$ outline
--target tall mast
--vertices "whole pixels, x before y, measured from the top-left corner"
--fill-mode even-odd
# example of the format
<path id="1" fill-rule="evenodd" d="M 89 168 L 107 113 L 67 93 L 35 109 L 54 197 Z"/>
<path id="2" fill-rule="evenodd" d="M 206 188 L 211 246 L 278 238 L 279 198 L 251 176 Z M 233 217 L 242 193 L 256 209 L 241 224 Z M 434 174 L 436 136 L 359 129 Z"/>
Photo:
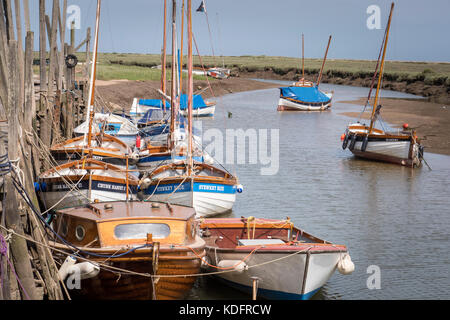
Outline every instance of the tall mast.
<path id="1" fill-rule="evenodd" d="M 188 122 L 189 132 L 188 155 L 187 159 L 188 163 L 188 173 L 189 177 L 192 173 L 193 163 L 192 152 L 193 154 L 192 142 L 193 138 L 192 137 L 192 119 L 193 97 L 193 62 L 192 33 L 192 23 L 191 14 L 192 16 L 191 7 L 191 0 L 187 0 L 188 3 L 187 8 L 188 17 L 187 21 L 188 35 Z"/>
<path id="2" fill-rule="evenodd" d="M 88 102 L 88 109 L 86 113 L 86 117 L 89 124 L 87 139 L 87 145 L 89 149 L 91 145 L 92 132 L 92 128 L 94 115 L 95 89 L 96 70 L 97 62 L 98 40 L 99 28 L 100 14 L 101 0 L 97 0 L 96 25 L 95 32 L 93 56 L 90 79 L 89 95 Z M 84 145 L 86 145 L 86 133 L 84 136 Z"/>
<path id="3" fill-rule="evenodd" d="M 302 33 L 302 79 L 304 79 L 304 36 Z"/>
<path id="4" fill-rule="evenodd" d="M 171 114 L 170 129 L 170 133 L 169 137 L 170 139 L 169 146 L 171 150 L 174 145 L 174 135 L 176 116 L 176 83 L 177 79 L 176 62 L 176 0 L 173 0 L 172 3 L 172 64 L 171 68 L 172 72 L 171 95 Z"/>
<path id="5" fill-rule="evenodd" d="M 182 93 L 182 78 L 183 56 L 183 49 L 184 31 L 184 14 L 185 0 L 183 0 L 182 3 L 181 14 L 182 18 L 181 27 L 181 36 L 180 61 L 179 66 L 180 74 L 179 79 L 180 77 L 180 93 Z"/>
<path id="6" fill-rule="evenodd" d="M 388 40 L 389 36 L 389 32 L 391 23 L 392 15 L 394 7 L 394 3 L 392 3 L 388 22 L 387 27 L 384 44 L 382 60 L 381 61 L 380 71 L 379 73 L 377 87 L 375 98 L 372 110 L 371 121 L 369 131 L 369 135 L 372 132 L 374 124 L 374 117 L 378 101 L 378 99 L 383 73 L 385 57 Z"/>
<path id="7" fill-rule="evenodd" d="M 163 46 L 162 67 L 161 86 L 161 90 L 165 95 L 166 93 L 166 29 L 167 21 L 166 23 L 167 9 L 167 0 L 164 0 L 164 17 L 163 38 Z M 162 100 L 164 113 L 166 109 L 166 100 L 163 96 Z"/>
<path id="8" fill-rule="evenodd" d="M 330 34 L 328 43 L 327 47 L 323 61 L 320 72 L 318 78 L 316 86 L 318 87 L 320 83 L 322 76 L 323 70 L 327 56 L 328 51 L 330 44 L 332 36 Z"/>

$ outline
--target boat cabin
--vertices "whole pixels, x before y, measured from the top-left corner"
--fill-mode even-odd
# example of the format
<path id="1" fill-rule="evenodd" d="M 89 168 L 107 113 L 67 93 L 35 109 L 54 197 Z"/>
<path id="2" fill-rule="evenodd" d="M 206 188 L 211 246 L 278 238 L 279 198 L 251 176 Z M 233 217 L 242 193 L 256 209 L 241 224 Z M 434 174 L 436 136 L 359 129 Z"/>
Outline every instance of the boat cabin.
<path id="1" fill-rule="evenodd" d="M 134 246 L 158 241 L 161 245 L 168 244 L 187 244 L 195 242 L 196 231 L 194 218 L 195 209 L 188 207 L 157 202 L 132 202 L 118 201 L 116 202 L 94 203 L 79 207 L 75 207 L 56 211 L 55 217 L 53 222 L 55 230 L 66 240 L 78 247 L 100 248 Z"/>

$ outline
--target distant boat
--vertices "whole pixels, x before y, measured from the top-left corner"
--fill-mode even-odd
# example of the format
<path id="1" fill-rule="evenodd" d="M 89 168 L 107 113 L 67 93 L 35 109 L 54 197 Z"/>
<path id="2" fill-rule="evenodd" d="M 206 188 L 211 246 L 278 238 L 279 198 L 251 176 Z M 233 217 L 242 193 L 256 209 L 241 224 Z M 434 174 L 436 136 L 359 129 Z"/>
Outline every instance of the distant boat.
<path id="1" fill-rule="evenodd" d="M 124 117 L 114 114 L 110 113 L 95 113 L 93 117 L 93 125 L 92 129 L 93 133 L 103 132 L 107 134 L 115 137 L 122 141 L 130 147 L 134 147 L 136 142 L 136 138 L 139 132 L 136 126 L 128 119 Z M 89 121 L 85 121 L 73 130 L 76 136 L 81 136 L 87 134 L 89 130 Z"/>
<path id="2" fill-rule="evenodd" d="M 206 249 L 207 257 L 205 265 L 208 272 L 223 271 L 213 275 L 230 286 L 242 291 L 251 293 L 253 289 L 253 279 L 258 279 L 257 296 L 265 299 L 298 300 L 307 300 L 316 294 L 326 283 L 337 268 L 342 274 L 349 274 L 355 270 L 346 246 L 331 243 L 311 235 L 293 225 L 288 219 L 284 220 L 245 218 L 213 218 L 201 220 L 201 234 L 206 243 Z"/>
<path id="3" fill-rule="evenodd" d="M 304 47 L 303 34 L 302 37 L 302 78 L 288 87 L 280 87 L 280 97 L 277 110 L 280 111 L 323 111 L 329 109 L 332 101 L 333 93 L 323 92 L 319 90 L 319 85 L 321 80 L 323 69 L 331 40 L 331 36 L 330 36 L 320 72 L 316 84 L 311 81 L 305 79 L 304 72 Z"/>
<path id="4" fill-rule="evenodd" d="M 62 265 L 59 272 L 62 281 L 67 279 L 73 269 L 78 268 L 81 280 L 79 290 L 71 290 L 70 294 L 76 298 L 96 300 L 175 300 L 184 299 L 193 286 L 196 279 L 195 275 L 200 274 L 201 259 L 205 256 L 205 243 L 197 233 L 194 209 L 186 207 L 153 202 L 122 202 L 95 203 L 83 206 L 56 211 L 54 224 L 60 238 L 57 242 L 50 242 L 51 248 L 67 251 L 67 256 L 57 253 L 56 257 Z M 66 243 L 68 242 L 77 249 L 74 255 Z M 114 269 L 127 270 L 116 275 Z M 84 259 L 79 257 L 89 258 L 89 263 Z"/>
<path id="5" fill-rule="evenodd" d="M 315 86 L 292 86 L 288 87 L 280 87 L 280 97 L 278 105 L 278 111 L 322 111 L 326 110 L 331 107 L 332 97 L 333 93 L 325 93 L 321 91 Z"/>
<path id="6" fill-rule="evenodd" d="M 132 107 L 129 114 L 136 118 L 145 118 L 145 114 L 149 111 L 155 109 L 163 109 L 164 104 L 162 99 L 139 99 L 135 98 Z M 215 101 L 205 101 L 201 95 L 194 95 L 193 116 L 198 117 L 209 117 L 214 116 L 215 111 L 216 103 Z M 187 117 L 187 95 L 183 93 L 180 97 L 180 112 L 183 116 Z M 170 103 L 166 99 L 165 109 L 170 111 Z"/>
<path id="7" fill-rule="evenodd" d="M 388 22 L 380 52 L 378 62 L 380 61 L 381 49 L 383 50 L 378 78 L 378 82 L 369 125 L 366 125 L 359 122 L 348 125 L 345 132 L 342 137 L 343 142 L 342 147 L 345 151 L 347 147 L 355 156 L 368 159 L 397 164 L 410 167 L 416 167 L 420 166 L 423 159 L 423 149 L 417 136 L 415 130 L 409 130 L 406 125 L 402 130 L 390 132 L 375 128 L 375 124 L 380 114 L 381 105 L 378 105 L 386 51 L 394 4 L 392 3 Z M 372 84 L 367 101 L 366 106 L 369 102 L 371 93 L 376 76 L 378 72 L 378 63 L 372 80 Z"/>
<path id="8" fill-rule="evenodd" d="M 207 75 L 214 78 L 219 79 L 226 79 L 230 77 L 231 71 L 231 70 L 227 68 L 217 67 L 212 67 L 214 68 L 209 68 L 207 71 Z"/>

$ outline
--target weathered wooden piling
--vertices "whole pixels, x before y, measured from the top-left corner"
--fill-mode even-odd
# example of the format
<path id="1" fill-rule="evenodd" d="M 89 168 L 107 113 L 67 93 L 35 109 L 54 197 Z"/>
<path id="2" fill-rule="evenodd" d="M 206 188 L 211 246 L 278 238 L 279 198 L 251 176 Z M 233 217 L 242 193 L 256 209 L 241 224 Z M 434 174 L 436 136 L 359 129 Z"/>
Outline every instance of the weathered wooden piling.
<path id="1" fill-rule="evenodd" d="M 80 115 L 84 110 L 88 73 L 75 82 L 75 67 L 66 63 L 66 56 L 75 54 L 86 44 L 86 71 L 90 63 L 90 29 L 88 29 L 86 37 L 77 47 L 75 43 L 74 29 L 71 30 L 71 44 L 65 44 L 67 0 L 52 0 L 51 19 L 46 13 L 45 0 L 39 0 L 39 82 L 35 79 L 33 71 L 34 54 L 33 50 L 34 36 L 30 24 L 29 0 L 14 0 L 14 7 L 11 0 L 0 0 L 0 181 L 0 238 L 1 242 L 0 263 L 3 271 L 2 278 L 3 288 L 0 293 L 0 299 L 44 299 L 58 300 L 70 297 L 63 295 L 64 284 L 58 278 L 58 270 L 48 245 L 48 232 L 45 232 L 43 223 L 37 215 L 40 214 L 38 200 L 34 187 L 34 182 L 42 170 L 49 168 L 48 149 L 54 143 L 72 137 L 73 129 L 83 119 Z M 25 25 L 25 31 L 22 30 L 22 21 Z M 25 49 L 23 45 L 23 35 L 25 39 Z"/>

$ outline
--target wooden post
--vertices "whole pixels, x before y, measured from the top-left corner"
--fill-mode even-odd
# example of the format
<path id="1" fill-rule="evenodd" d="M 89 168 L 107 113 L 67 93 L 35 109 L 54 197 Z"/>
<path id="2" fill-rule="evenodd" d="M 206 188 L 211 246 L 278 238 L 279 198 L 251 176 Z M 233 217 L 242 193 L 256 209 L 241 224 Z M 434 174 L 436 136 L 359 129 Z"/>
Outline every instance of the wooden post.
<path id="1" fill-rule="evenodd" d="M 9 48 L 10 52 L 8 64 L 9 69 L 8 96 L 8 150 L 9 160 L 15 160 L 18 156 L 18 127 L 19 127 L 17 110 L 19 109 L 17 96 L 19 95 L 17 83 L 18 79 L 17 52 L 18 48 L 17 41 L 9 41 Z M 36 287 L 33 275 L 33 271 L 31 265 L 28 255 L 28 248 L 25 240 L 19 236 L 13 235 L 10 245 L 11 251 L 13 257 L 15 272 L 20 280 L 23 291 L 21 293 L 24 298 L 32 299 L 36 299 Z M 6 204 L 4 213 L 7 228 L 11 229 L 18 234 L 23 234 L 22 224 L 20 219 L 18 203 L 16 196 L 16 192 L 9 174 L 5 180 L 5 185 L 7 192 L 5 204 Z"/>
<path id="2" fill-rule="evenodd" d="M 87 28 L 86 41 L 86 62 L 85 60 L 86 66 L 86 76 L 88 79 L 89 75 L 89 71 L 91 69 L 89 68 L 90 64 L 90 50 L 91 32 L 91 28 L 89 27 Z"/>
<path id="3" fill-rule="evenodd" d="M 46 34 L 45 11 L 45 0 L 39 0 L 39 36 L 40 58 L 40 91 L 43 92 L 47 91 L 47 83 L 46 60 Z"/>
<path id="4" fill-rule="evenodd" d="M 57 37 L 57 28 L 59 9 L 59 0 L 53 0 L 52 17 L 50 37 L 50 61 L 47 96 L 48 98 L 48 108 L 50 111 L 50 113 L 59 114 L 58 112 L 54 112 L 54 103 L 53 99 L 55 98 L 54 86 L 54 82 L 58 64 L 56 39 Z M 54 136 L 50 139 L 52 143 L 56 142 L 60 136 L 60 132 L 59 128 L 55 122 L 56 120 L 54 117 L 52 124 Z"/>
<path id="5" fill-rule="evenodd" d="M 257 300 L 257 298 L 258 284 L 260 279 L 257 277 L 251 277 L 252 281 L 252 300 Z"/>
<path id="6" fill-rule="evenodd" d="M 19 78 L 18 87 L 19 91 L 18 102 L 20 115 L 19 118 L 19 123 L 23 124 L 24 104 L 24 64 L 23 66 L 24 57 L 22 41 L 22 28 L 20 4 L 20 0 L 14 0 L 15 6 L 15 12 L 16 26 L 17 34 L 18 52 L 18 56 Z"/>
<path id="7" fill-rule="evenodd" d="M 30 22 L 30 17 L 29 4 L 29 0 L 23 0 L 24 10 L 25 29 L 26 31 L 27 32 L 31 31 Z"/>
<path id="8" fill-rule="evenodd" d="M 3 0 L 5 13 L 5 17 L 7 36 L 7 40 L 14 40 L 15 38 L 14 34 L 14 30 L 12 14 L 12 9 L 11 0 Z"/>
<path id="9" fill-rule="evenodd" d="M 3 7 L 3 3 L 4 2 L 0 1 L 0 99 L 5 107 L 7 104 L 7 59 L 8 55 L 7 44 L 7 29 L 5 21 L 3 18 L 5 14 Z M 5 117 L 6 119 L 6 114 Z"/>
<path id="10" fill-rule="evenodd" d="M 63 70 L 65 70 L 65 56 L 64 52 L 65 48 L 65 31 L 66 19 L 67 13 L 66 15 L 67 7 L 67 0 L 64 0 L 63 5 L 62 19 L 60 13 L 58 13 L 58 17 L 60 34 L 60 46 L 59 61 L 59 65 L 58 70 L 59 68 L 58 87 L 61 91 L 63 87 Z"/>

